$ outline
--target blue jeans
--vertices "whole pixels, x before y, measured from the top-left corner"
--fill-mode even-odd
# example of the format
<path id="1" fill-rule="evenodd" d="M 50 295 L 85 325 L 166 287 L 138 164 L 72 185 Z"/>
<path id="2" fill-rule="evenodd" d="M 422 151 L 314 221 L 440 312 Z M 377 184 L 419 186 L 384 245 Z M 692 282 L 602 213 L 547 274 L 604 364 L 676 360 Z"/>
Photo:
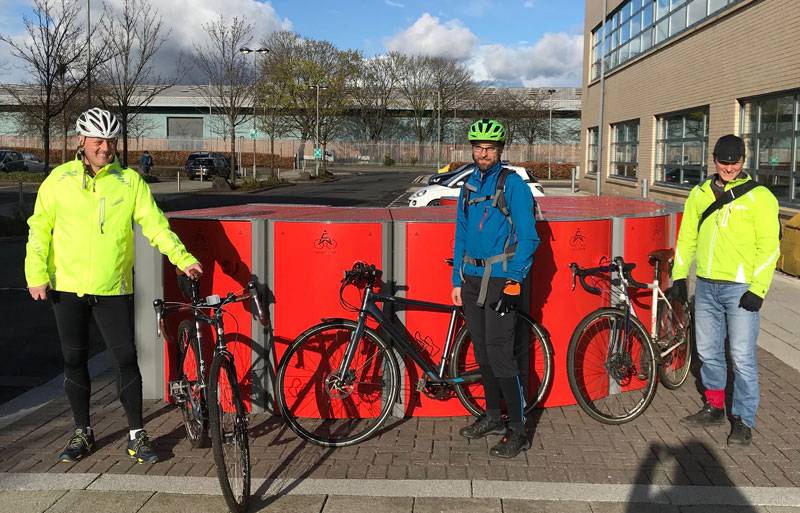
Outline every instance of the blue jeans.
<path id="1" fill-rule="evenodd" d="M 726 334 L 729 340 L 731 361 L 733 365 L 734 385 L 731 415 L 741 417 L 742 422 L 751 428 L 755 426 L 755 417 L 759 402 L 759 387 L 757 361 L 757 339 L 759 331 L 759 312 L 751 312 L 739 307 L 740 298 L 749 288 L 749 284 L 731 283 L 716 283 L 698 278 L 695 293 L 695 322 L 696 344 L 701 364 L 701 377 L 704 387 L 708 390 L 724 390 L 727 382 L 727 367 L 725 351 Z"/>

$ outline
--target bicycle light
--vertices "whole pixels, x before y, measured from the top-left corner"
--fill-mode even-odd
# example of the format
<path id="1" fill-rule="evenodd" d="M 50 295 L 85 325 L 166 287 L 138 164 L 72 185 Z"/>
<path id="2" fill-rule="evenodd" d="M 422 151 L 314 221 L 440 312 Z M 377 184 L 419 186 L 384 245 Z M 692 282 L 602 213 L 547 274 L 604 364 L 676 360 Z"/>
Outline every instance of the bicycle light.
<path id="1" fill-rule="evenodd" d="M 220 304 L 221 303 L 221 299 L 219 295 L 217 294 L 212 294 L 214 295 L 207 296 L 205 300 L 207 306 L 215 306 Z"/>

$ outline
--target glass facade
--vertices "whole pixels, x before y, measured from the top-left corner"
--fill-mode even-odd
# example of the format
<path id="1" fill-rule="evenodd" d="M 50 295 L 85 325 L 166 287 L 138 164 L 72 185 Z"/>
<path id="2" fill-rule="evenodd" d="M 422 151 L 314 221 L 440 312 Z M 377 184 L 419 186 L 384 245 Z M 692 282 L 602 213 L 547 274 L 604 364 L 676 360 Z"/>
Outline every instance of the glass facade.
<path id="1" fill-rule="evenodd" d="M 635 120 L 611 125 L 612 133 L 612 152 L 611 175 L 618 177 L 635 179 L 638 163 L 639 124 L 639 120 Z"/>
<path id="2" fill-rule="evenodd" d="M 599 135 L 599 131 L 597 127 L 588 128 L 587 144 L 588 154 L 588 165 L 587 174 L 596 174 L 598 167 L 598 157 Z"/>
<path id="3" fill-rule="evenodd" d="M 744 101 L 741 104 L 741 131 L 747 147 L 745 170 L 749 173 L 760 183 L 770 188 L 781 202 L 798 202 L 797 178 L 800 173 L 800 107 L 800 91 Z"/>
<path id="4" fill-rule="evenodd" d="M 685 112 L 658 116 L 657 150 L 656 157 L 656 181 L 688 188 L 701 182 L 707 176 L 707 164 L 706 159 L 708 143 L 708 123 L 709 111 L 708 107 L 704 107 Z"/>
<path id="5" fill-rule="evenodd" d="M 715 14 L 725 7 L 736 3 L 740 0 L 628 0 L 606 18 L 606 33 L 604 38 L 602 25 L 592 32 L 592 46 L 590 80 L 600 77 L 601 57 L 605 55 L 606 72 L 637 56 L 652 47 L 674 36 L 689 27 Z"/>

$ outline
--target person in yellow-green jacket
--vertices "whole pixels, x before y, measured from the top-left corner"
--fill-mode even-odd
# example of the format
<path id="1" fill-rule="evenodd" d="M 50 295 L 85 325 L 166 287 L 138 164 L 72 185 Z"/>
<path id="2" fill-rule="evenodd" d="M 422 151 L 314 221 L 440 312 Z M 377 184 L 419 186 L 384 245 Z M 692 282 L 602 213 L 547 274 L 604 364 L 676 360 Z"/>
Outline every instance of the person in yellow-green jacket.
<path id="1" fill-rule="evenodd" d="M 779 253 L 780 226 L 778 216 L 779 206 L 776 198 L 766 187 L 756 185 L 750 176 L 742 171 L 745 154 L 744 140 L 734 135 L 725 135 L 718 140 L 714 149 L 715 174 L 692 189 L 686 201 L 679 234 L 672 273 L 673 285 L 668 292 L 670 296 L 685 301 L 687 294 L 686 281 L 692 261 L 696 259 L 695 320 L 696 345 L 701 364 L 701 378 L 704 389 L 704 404 L 700 411 L 680 420 L 685 425 L 702 427 L 725 423 L 725 391 L 728 373 L 725 350 L 726 336 L 729 341 L 734 377 L 731 412 L 731 430 L 727 439 L 728 445 L 750 445 L 760 396 L 757 362 L 757 339 L 759 331 L 759 311 L 771 282 Z M 749 182 L 745 189 L 734 189 Z"/>
<path id="2" fill-rule="evenodd" d="M 135 170 L 123 168 L 115 157 L 120 124 L 114 115 L 102 109 L 94 108 L 80 114 L 76 124 L 80 144 L 76 159 L 55 168 L 39 187 L 33 215 L 28 219 L 29 231 L 25 261 L 25 273 L 29 291 L 34 300 L 50 300 L 54 311 L 64 362 L 64 387 L 76 425 L 59 459 L 73 463 L 88 455 L 94 447 L 94 433 L 91 427 L 89 410 L 91 385 L 88 369 L 89 326 L 92 317 L 118 366 L 118 394 L 129 423 L 129 439 L 125 453 L 140 463 L 155 463 L 158 458 L 148 434 L 143 429 L 142 406 L 142 378 L 138 364 L 134 337 L 132 273 L 134 258 L 133 220 L 140 225 L 146 238 L 187 275 L 195 279 L 202 274 L 202 267 L 170 229 L 167 219 L 157 206 L 147 185 Z"/>

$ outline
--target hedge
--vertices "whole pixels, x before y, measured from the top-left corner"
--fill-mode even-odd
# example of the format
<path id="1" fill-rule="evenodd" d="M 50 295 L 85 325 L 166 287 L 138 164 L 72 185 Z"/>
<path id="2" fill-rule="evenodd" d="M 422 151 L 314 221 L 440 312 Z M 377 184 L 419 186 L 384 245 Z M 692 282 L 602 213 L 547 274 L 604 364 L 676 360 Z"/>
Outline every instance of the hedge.
<path id="1" fill-rule="evenodd" d="M 533 161 L 523 161 L 521 162 L 510 162 L 511 165 L 524 167 L 532 172 L 536 178 L 543 179 L 548 179 L 548 166 L 547 162 Z M 552 179 L 569 179 L 571 176 L 571 170 L 576 165 L 569 163 L 552 163 L 550 166 Z M 468 162 L 451 162 L 449 165 L 449 170 L 454 170 Z"/>

